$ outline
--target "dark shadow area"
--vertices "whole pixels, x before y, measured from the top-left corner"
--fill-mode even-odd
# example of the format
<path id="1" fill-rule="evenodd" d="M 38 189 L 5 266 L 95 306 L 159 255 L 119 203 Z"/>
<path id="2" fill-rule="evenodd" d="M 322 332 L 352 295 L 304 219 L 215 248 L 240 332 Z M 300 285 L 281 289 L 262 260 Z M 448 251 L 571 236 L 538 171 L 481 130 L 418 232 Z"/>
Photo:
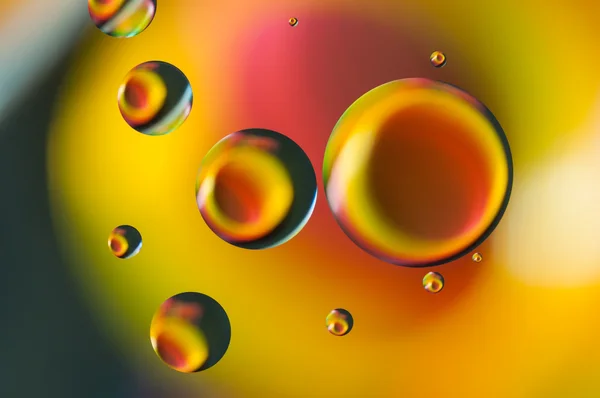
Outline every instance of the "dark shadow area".
<path id="1" fill-rule="evenodd" d="M 0 125 L 0 263 L 2 267 L 0 282 L 1 301 L 5 305 L 0 328 L 0 351 L 2 358 L 0 369 L 0 397 L 78 397 L 102 398 L 136 397 L 137 386 L 126 382 L 134 379 L 133 374 L 127 371 L 109 343 L 97 331 L 85 307 L 78 297 L 76 287 L 70 277 L 66 266 L 59 256 L 51 223 L 46 180 L 46 137 L 58 89 L 68 62 L 64 60 Z"/>

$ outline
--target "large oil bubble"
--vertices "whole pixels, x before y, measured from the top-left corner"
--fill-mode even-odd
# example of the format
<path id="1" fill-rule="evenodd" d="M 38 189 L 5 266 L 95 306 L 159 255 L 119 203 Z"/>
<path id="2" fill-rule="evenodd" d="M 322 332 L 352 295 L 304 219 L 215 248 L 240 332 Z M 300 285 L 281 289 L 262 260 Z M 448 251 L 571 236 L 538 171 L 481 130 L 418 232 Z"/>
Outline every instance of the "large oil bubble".
<path id="1" fill-rule="evenodd" d="M 168 299 L 159 307 L 152 320 L 150 331 L 152 347 L 162 361 L 175 370 L 186 373 L 191 373 L 205 370 L 213 366 L 223 358 L 229 346 L 231 337 L 231 328 L 229 319 L 227 314 L 220 304 L 212 298 L 200 293 L 188 292 L 179 294 Z"/>
<path id="2" fill-rule="evenodd" d="M 125 77 L 118 90 L 118 104 L 120 112 L 127 123 L 138 132 L 149 135 L 164 135 L 176 130 L 187 118 L 191 111 L 193 100 L 192 88 L 186 76 L 179 69 L 172 65 L 161 61 L 150 61 L 139 65 L 132 69 Z"/>
<path id="3" fill-rule="evenodd" d="M 350 239 L 367 252 L 383 261 L 402 266 L 429 266 L 443 264 L 465 255 L 489 236 L 499 222 L 507 206 L 512 186 L 512 159 L 507 139 L 499 123 L 485 106 L 467 93 L 451 85 L 426 79 L 415 78 L 394 81 L 378 87 L 365 94 L 349 107 L 335 126 L 326 148 L 324 163 L 324 182 L 329 205 L 338 223 Z"/>
<path id="4" fill-rule="evenodd" d="M 316 204 L 317 190 L 316 175 L 309 159 L 302 149 L 293 141 L 280 133 L 263 129 L 249 129 L 231 134 L 220 141 L 211 149 L 202 161 L 196 184 L 196 197 L 199 210 L 208 227 L 222 239 L 236 246 L 249 249 L 263 249 L 281 245 L 296 235 L 308 221 Z"/>
<path id="5" fill-rule="evenodd" d="M 88 8 L 90 16 L 95 25 L 104 33 L 110 36 L 123 38 L 136 36 L 146 29 L 154 19 L 157 4 L 156 0 L 88 0 Z"/>

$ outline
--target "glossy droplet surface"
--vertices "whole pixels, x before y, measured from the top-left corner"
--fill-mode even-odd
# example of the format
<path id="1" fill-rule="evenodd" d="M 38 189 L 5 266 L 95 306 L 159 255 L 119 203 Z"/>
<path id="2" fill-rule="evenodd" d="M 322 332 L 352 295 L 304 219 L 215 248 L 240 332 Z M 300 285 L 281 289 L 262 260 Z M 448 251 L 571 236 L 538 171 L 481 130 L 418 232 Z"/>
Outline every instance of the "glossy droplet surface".
<path id="1" fill-rule="evenodd" d="M 299 22 L 297 18 L 293 17 L 291 18 L 290 18 L 288 22 L 289 22 L 289 25 L 293 27 L 297 26 L 298 22 Z"/>
<path id="2" fill-rule="evenodd" d="M 163 135 L 172 132 L 182 125 L 190 114 L 193 102 L 193 95 L 191 86 L 186 76 L 179 69 L 172 65 L 161 61 L 151 61 L 138 65 L 127 74 L 119 88 L 117 97 L 119 109 L 124 120 L 135 130 L 146 135 Z"/>
<path id="3" fill-rule="evenodd" d="M 142 237 L 139 231 L 134 227 L 127 225 L 121 225 L 112 230 L 108 239 L 108 247 L 115 256 L 122 259 L 128 259 L 138 254 L 142 246 Z"/>
<path id="4" fill-rule="evenodd" d="M 153 317 L 150 329 L 150 336 L 153 349 L 161 360 L 171 368 L 184 373 L 191 373 L 205 370 L 213 366 L 222 359 L 228 349 L 231 337 L 231 328 L 229 319 L 226 312 L 217 301 L 206 295 L 194 292 L 188 292 L 179 294 L 168 299 L 160 306 Z"/>
<path id="5" fill-rule="evenodd" d="M 307 222 L 314 208 L 317 194 L 317 185 L 315 172 L 307 156 L 295 142 L 280 133 L 263 129 L 250 129 L 234 133 L 221 140 L 210 150 L 201 163 L 196 186 L 196 197 L 197 205 L 204 220 L 214 233 L 224 240 L 239 247 L 254 249 L 263 249 L 279 245 L 295 236 Z"/>
<path id="6" fill-rule="evenodd" d="M 104 33 L 110 36 L 124 38 L 133 37 L 141 33 L 150 25 L 154 18 L 156 12 L 157 4 L 156 0 L 88 0 L 88 10 L 91 18 L 95 25 Z"/>
<path id="7" fill-rule="evenodd" d="M 482 255 L 479 253 L 474 253 L 472 256 L 472 260 L 477 263 L 481 262 L 483 259 Z"/>
<path id="8" fill-rule="evenodd" d="M 464 256 L 489 236 L 503 215 L 509 200 L 512 184 L 512 159 L 507 139 L 499 124 L 488 109 L 472 96 L 454 86 L 426 79 L 404 79 L 385 84 L 366 93 L 347 109 L 334 128 L 325 151 L 323 177 L 329 207 L 341 228 L 352 241 L 369 254 L 392 264 L 415 267 L 442 264 Z"/>
<path id="9" fill-rule="evenodd" d="M 444 285 L 444 280 L 443 276 L 439 273 L 435 272 L 429 272 L 424 276 L 423 281 L 423 286 L 425 290 L 431 293 L 439 293 L 443 289 Z"/>
<path id="10" fill-rule="evenodd" d="M 333 310 L 327 315 L 326 320 L 326 325 L 327 329 L 332 335 L 339 336 L 343 336 L 349 333 L 352 329 L 354 325 L 354 321 L 352 316 L 349 311 L 339 308 Z"/>
<path id="11" fill-rule="evenodd" d="M 445 66 L 447 60 L 445 54 L 439 51 L 435 51 L 431 54 L 430 58 L 431 64 L 435 67 L 440 68 L 444 66 Z"/>

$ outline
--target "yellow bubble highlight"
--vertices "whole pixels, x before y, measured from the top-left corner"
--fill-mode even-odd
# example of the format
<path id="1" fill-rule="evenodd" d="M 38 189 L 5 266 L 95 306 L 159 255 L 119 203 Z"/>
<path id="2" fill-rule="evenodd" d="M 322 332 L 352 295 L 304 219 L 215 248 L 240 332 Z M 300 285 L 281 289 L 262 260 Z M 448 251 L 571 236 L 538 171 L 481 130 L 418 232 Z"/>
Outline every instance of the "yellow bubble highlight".
<path id="1" fill-rule="evenodd" d="M 164 104 L 167 94 L 167 87 L 161 76 L 149 69 L 139 66 L 128 73 L 118 91 L 118 103 L 121 113 L 128 123 L 137 125 L 149 122 L 160 110 Z"/>
<path id="2" fill-rule="evenodd" d="M 387 258 L 419 262 L 447 257 L 459 252 L 477 240 L 488 228 L 500 210 L 504 200 L 509 180 L 506 155 L 503 144 L 494 127 L 487 118 L 466 99 L 466 94 L 441 84 L 422 79 L 406 79 L 391 82 L 373 89 L 355 102 L 344 114 L 334 129 L 326 151 L 324 163 L 324 175 L 328 199 L 334 213 L 343 213 L 341 222 L 355 233 L 353 237 L 363 241 L 365 246 Z M 444 239 L 424 238 L 412 235 L 398 227 L 383 213 L 381 207 L 375 202 L 370 184 L 371 166 L 374 155 L 373 150 L 379 138 L 379 133 L 386 121 L 401 112 L 419 106 L 434 110 L 440 117 L 460 121 L 463 132 L 470 135 L 470 139 L 478 144 L 481 152 L 485 154 L 485 167 L 489 172 L 488 179 L 491 183 L 484 208 L 473 224 L 460 234 Z"/>
<path id="3" fill-rule="evenodd" d="M 114 14 L 121 9 L 126 0 L 89 0 L 88 5 L 89 11 L 92 16 L 99 19 L 106 19 L 110 17 Z"/>
<path id="4" fill-rule="evenodd" d="M 199 370 L 209 357 L 209 348 L 206 338 L 201 330 L 183 319 L 169 316 L 163 318 L 159 316 L 154 319 L 151 326 L 151 339 L 152 345 L 156 353 L 163 362 L 172 368 L 181 372 L 190 373 Z"/>
<path id="5" fill-rule="evenodd" d="M 446 63 L 446 58 L 445 54 L 439 51 L 435 51 L 430 55 L 430 60 L 433 66 L 436 67 L 443 67 Z"/>
<path id="6" fill-rule="evenodd" d="M 262 237 L 274 229 L 286 216 L 293 202 L 294 192 L 291 177 L 279 159 L 269 152 L 256 147 L 245 145 L 231 147 L 222 141 L 206 156 L 197 179 L 197 201 L 204 218 L 221 237 L 238 241 L 249 241 Z"/>
<path id="7" fill-rule="evenodd" d="M 481 262 L 483 258 L 481 254 L 479 253 L 474 253 L 472 256 L 472 260 L 477 263 Z"/>
<path id="8" fill-rule="evenodd" d="M 348 318 L 352 316 L 345 311 L 339 310 L 332 310 L 326 318 L 326 326 L 328 331 L 332 334 L 336 336 L 343 336 L 347 334 L 351 331 L 352 325 L 352 319 Z"/>
<path id="9" fill-rule="evenodd" d="M 127 251 L 129 247 L 128 239 L 124 235 L 124 231 L 121 229 L 115 229 L 110 235 L 108 241 L 108 246 L 115 256 L 120 257 L 124 256 Z"/>

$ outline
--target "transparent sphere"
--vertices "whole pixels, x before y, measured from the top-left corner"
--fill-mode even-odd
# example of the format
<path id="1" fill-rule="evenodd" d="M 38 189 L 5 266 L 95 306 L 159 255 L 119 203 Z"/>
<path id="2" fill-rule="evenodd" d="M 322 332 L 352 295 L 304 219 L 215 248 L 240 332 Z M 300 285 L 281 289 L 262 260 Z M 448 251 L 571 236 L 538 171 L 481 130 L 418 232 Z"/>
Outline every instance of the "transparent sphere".
<path id="1" fill-rule="evenodd" d="M 431 293 L 439 293 L 443 289 L 444 285 L 444 280 L 443 276 L 439 273 L 435 272 L 429 272 L 424 276 L 423 281 L 423 286 L 425 290 Z"/>
<path id="2" fill-rule="evenodd" d="M 138 254 L 142 247 L 142 237 L 139 231 L 134 227 L 127 225 L 121 225 L 112 230 L 108 239 L 108 247 L 115 256 L 122 259 L 128 259 Z"/>
<path id="3" fill-rule="evenodd" d="M 297 234 L 309 220 L 315 206 L 317 194 L 317 185 L 315 172 L 309 159 L 301 148 L 293 141 L 280 133 L 263 129 L 249 129 L 232 134 L 217 143 L 203 159 L 196 183 L 196 198 L 198 207 L 205 222 L 217 236 L 236 246 L 251 249 L 263 249 L 283 244 Z"/>
<path id="4" fill-rule="evenodd" d="M 348 108 L 334 128 L 325 151 L 323 177 L 329 207 L 341 228 L 354 243 L 373 256 L 393 264 L 413 267 L 438 265 L 454 260 L 468 253 L 490 235 L 503 215 L 509 200 L 512 183 L 512 159 L 507 139 L 499 124 L 485 106 L 465 92 L 451 85 L 426 79 L 405 79 L 388 83 L 369 91 Z"/>
<path id="5" fill-rule="evenodd" d="M 439 68 L 445 66 L 447 60 L 445 54 L 439 51 L 435 51 L 431 54 L 430 59 L 431 63 L 434 67 Z"/>
<path id="6" fill-rule="evenodd" d="M 222 359 L 228 349 L 231 337 L 231 328 L 229 319 L 226 312 L 217 301 L 204 294 L 192 292 L 181 293 L 166 300 L 158 309 L 153 317 L 150 329 L 151 342 L 154 350 L 160 359 L 171 368 L 184 373 L 191 373 L 205 370 L 213 366 Z"/>
<path id="7" fill-rule="evenodd" d="M 118 90 L 118 106 L 124 120 L 135 130 L 146 135 L 163 135 L 172 132 L 184 123 L 191 111 L 193 100 L 192 88 L 186 76 L 179 69 L 172 65 L 161 61 L 151 61 L 139 65 L 132 69 L 125 77 Z"/>
<path id="8" fill-rule="evenodd" d="M 353 318 L 349 311 L 339 308 L 333 310 L 327 315 L 326 320 L 326 325 L 327 329 L 332 335 L 337 336 L 344 336 L 349 333 L 353 329 L 354 322 Z"/>

